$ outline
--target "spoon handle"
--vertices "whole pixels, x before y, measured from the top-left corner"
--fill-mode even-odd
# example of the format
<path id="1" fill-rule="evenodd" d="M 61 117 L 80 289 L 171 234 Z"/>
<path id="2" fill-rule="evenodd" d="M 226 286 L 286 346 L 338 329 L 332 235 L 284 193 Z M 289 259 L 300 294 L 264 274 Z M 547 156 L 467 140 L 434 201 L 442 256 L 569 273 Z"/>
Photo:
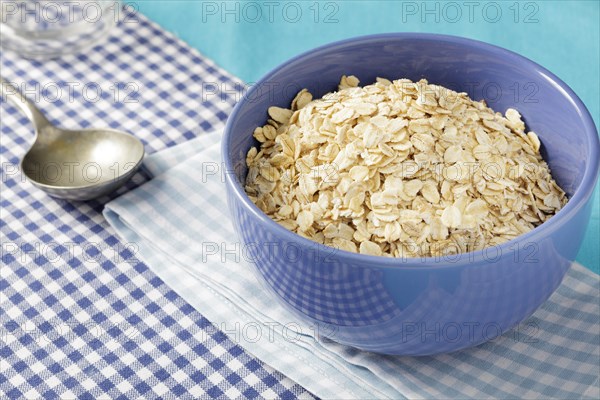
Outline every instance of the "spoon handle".
<path id="1" fill-rule="evenodd" d="M 35 105 L 34 103 L 29 100 L 11 83 L 0 77 L 0 94 L 2 98 L 11 101 L 11 103 L 22 111 L 33 124 L 37 134 L 43 127 L 51 125 L 51 124 Z"/>

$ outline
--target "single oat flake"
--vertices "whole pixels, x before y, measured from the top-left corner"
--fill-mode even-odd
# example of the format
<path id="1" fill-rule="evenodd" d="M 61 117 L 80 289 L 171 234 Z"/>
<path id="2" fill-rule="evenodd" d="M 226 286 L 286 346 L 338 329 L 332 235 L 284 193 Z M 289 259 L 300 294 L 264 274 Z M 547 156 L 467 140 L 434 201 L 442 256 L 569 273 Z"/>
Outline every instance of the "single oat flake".
<path id="1" fill-rule="evenodd" d="M 397 257 L 427 257 L 468 252 L 503 243 L 531 230 L 550 218 L 566 204 L 568 198 L 553 179 L 548 166 L 540 154 L 541 143 L 535 132 L 526 132 L 524 122 L 516 109 L 507 109 L 504 115 L 492 111 L 483 101 L 475 102 L 464 93 L 458 93 L 422 80 L 416 83 L 406 79 L 391 81 L 379 77 L 374 84 L 361 87 L 355 76 L 343 76 L 337 91 L 316 99 L 305 89 L 299 92 L 288 109 L 273 106 L 268 109 L 269 118 L 265 126 L 256 128 L 254 136 L 261 146 L 249 149 L 246 160 L 248 168 L 245 189 L 252 201 L 271 218 L 289 230 L 317 242 L 344 250 L 366 254 Z"/>

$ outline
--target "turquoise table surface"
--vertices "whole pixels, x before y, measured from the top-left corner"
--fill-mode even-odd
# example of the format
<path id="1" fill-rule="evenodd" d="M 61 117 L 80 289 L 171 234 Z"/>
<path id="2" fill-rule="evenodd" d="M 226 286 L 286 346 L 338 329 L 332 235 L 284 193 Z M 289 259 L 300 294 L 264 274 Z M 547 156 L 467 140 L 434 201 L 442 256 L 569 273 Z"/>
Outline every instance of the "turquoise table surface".
<path id="1" fill-rule="evenodd" d="M 583 1 L 421 1 L 214 1 L 144 0 L 131 3 L 147 16 L 216 61 L 221 66 L 247 82 L 254 82 L 271 69 L 296 54 L 326 43 L 354 36 L 385 32 L 428 32 L 458 35 L 491 43 L 519 53 L 543 65 L 569 84 L 586 104 L 598 127 L 600 118 L 600 1 Z M 600 272 L 600 208 L 598 190 L 596 186 L 595 203 L 585 242 L 577 258 L 579 262 L 596 272 Z"/>

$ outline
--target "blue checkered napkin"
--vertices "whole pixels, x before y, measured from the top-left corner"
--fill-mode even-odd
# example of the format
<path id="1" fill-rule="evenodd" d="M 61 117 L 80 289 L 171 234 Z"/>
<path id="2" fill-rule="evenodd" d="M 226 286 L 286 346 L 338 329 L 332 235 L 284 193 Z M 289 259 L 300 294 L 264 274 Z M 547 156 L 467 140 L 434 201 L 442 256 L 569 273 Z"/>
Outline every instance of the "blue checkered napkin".
<path id="1" fill-rule="evenodd" d="M 599 276 L 576 264 L 572 267 L 559 289 L 535 314 L 514 330 L 481 346 L 452 354 L 420 358 L 383 356 L 364 352 L 325 340 L 316 341 L 310 334 L 310 329 L 280 307 L 274 306 L 272 298 L 263 290 L 241 258 L 236 259 L 235 235 L 228 220 L 222 179 L 210 166 L 220 164 L 219 133 L 213 133 L 170 150 L 169 160 L 176 160 L 175 154 L 189 154 L 189 148 L 197 149 L 204 140 L 205 146 L 199 153 L 169 169 L 160 152 L 149 157 L 145 164 L 154 179 L 108 204 L 104 215 L 124 239 L 140 244 L 140 255 L 156 274 L 217 326 L 228 327 L 224 331 L 262 360 L 281 371 L 318 396 L 325 398 L 489 398 L 598 398 L 599 350 L 598 339 L 600 307 L 598 302 Z M 279 326 L 294 323 L 298 334 L 291 335 Z M 243 327 L 253 327 L 253 331 L 245 331 Z"/>
<path id="2" fill-rule="evenodd" d="M 0 399 L 99 399 L 312 398 L 304 388 L 249 354 L 176 293 L 138 258 L 139 250 L 134 242 L 120 241 L 101 213 L 107 198 L 85 203 L 73 203 L 51 198 L 25 180 L 18 170 L 19 159 L 25 154 L 33 137 L 30 123 L 15 107 L 0 100 Z M 221 90 L 233 85 L 233 77 L 156 25 L 138 15 L 117 27 L 108 39 L 86 53 L 43 62 L 26 60 L 7 52 L 0 51 L 0 72 L 4 78 L 22 87 L 52 121 L 66 128 L 104 126 L 127 130 L 141 138 L 150 154 L 222 126 L 235 101 L 235 92 L 210 90 L 211 95 L 203 96 L 204 85 L 209 83 Z M 148 179 L 140 172 L 122 193 Z M 56 98 L 57 85 L 63 94 Z"/>

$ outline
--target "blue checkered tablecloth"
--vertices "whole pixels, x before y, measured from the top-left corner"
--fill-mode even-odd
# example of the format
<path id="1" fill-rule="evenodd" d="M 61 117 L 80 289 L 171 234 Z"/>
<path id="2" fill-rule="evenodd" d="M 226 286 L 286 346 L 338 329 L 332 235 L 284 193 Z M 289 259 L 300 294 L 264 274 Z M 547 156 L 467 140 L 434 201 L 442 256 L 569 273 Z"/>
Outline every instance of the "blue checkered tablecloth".
<path id="1" fill-rule="evenodd" d="M 207 277 L 186 275 L 171 259 L 195 255 L 196 249 L 168 253 L 165 262 L 143 246 L 168 244 L 169 240 L 120 240 L 100 213 L 107 202 L 127 192 L 110 206 L 123 222 L 132 221 L 129 233 L 143 233 L 152 238 L 187 216 L 173 231 L 186 227 L 202 230 L 202 214 L 188 216 L 190 200 L 220 203 L 217 190 L 206 196 L 175 180 L 173 190 L 151 191 L 161 181 L 142 171 L 117 194 L 91 202 L 68 202 L 51 198 L 25 181 L 17 165 L 33 139 L 30 123 L 9 104 L 0 100 L 1 133 L 0 138 L 0 253 L 0 399 L 9 398 L 124 398 L 314 398 L 307 390 L 246 352 L 229 330 L 220 330 L 196 310 L 222 316 L 223 299 L 206 303 L 207 293 L 198 289 Z M 596 332 L 598 328 L 598 276 L 575 264 L 555 294 L 527 321 L 541 333 L 531 341 L 526 330 L 516 330 L 469 351 L 424 358 L 377 356 L 328 341 L 298 342 L 296 348 L 272 349 L 271 359 L 262 357 L 321 397 L 333 398 L 362 393 L 357 388 L 379 397 L 438 398 L 500 398 L 571 397 L 598 398 L 600 366 Z M 148 153 L 170 149 L 148 159 L 165 163 L 160 169 L 179 176 L 194 138 L 210 131 L 220 131 L 234 103 L 239 99 L 243 84 L 140 15 L 119 26 L 107 41 L 84 54 L 45 62 L 26 61 L 13 54 L 0 52 L 0 73 L 34 100 L 52 121 L 66 128 L 104 126 L 127 130 L 143 140 Z M 166 207 L 159 216 L 172 219 L 155 230 L 143 212 L 158 204 Z M 215 224 L 227 216 L 218 211 L 203 223 Z M 175 204 L 161 200 L 179 194 L 190 196 Z M 206 231 L 231 237 L 225 226 Z M 185 171 L 186 184 L 200 178 Z M 132 206 L 117 208 L 133 197 L 138 199 Z M 152 270 L 139 260 L 153 258 Z M 307 358 L 292 359 L 302 350 Z M 258 347 L 246 346 L 260 357 Z"/>
<path id="2" fill-rule="evenodd" d="M 149 179 L 142 171 L 116 195 L 85 203 L 73 203 L 51 198 L 25 180 L 17 166 L 33 139 L 32 128 L 27 119 L 8 103 L 1 101 L 0 176 L 2 182 L 0 198 L 0 237 L 2 244 L 0 276 L 0 398 L 91 398 L 313 398 L 311 394 L 294 382 L 253 357 L 214 326 L 138 260 L 136 244 L 120 241 L 100 214 L 106 202 Z M 103 125 L 126 130 L 141 138 L 149 154 L 222 126 L 242 87 L 233 77 L 159 27 L 139 15 L 115 29 L 109 39 L 84 54 L 43 62 L 24 60 L 9 52 L 0 52 L 1 75 L 7 80 L 15 83 L 41 108 L 51 121 L 67 128 Z M 189 90 L 190 82 L 203 90 Z"/>

